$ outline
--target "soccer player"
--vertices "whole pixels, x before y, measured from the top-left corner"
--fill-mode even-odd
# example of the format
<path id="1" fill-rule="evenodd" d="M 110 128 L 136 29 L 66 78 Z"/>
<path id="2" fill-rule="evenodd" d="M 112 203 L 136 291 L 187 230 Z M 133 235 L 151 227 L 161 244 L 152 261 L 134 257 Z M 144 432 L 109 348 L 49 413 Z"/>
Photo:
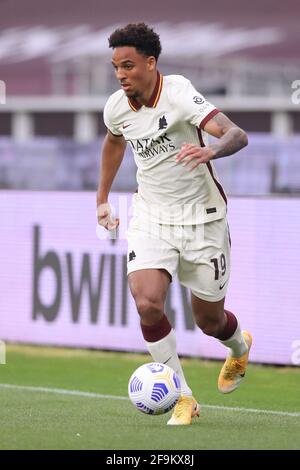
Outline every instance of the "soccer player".
<path id="1" fill-rule="evenodd" d="M 235 153 L 247 145 L 247 134 L 204 98 L 185 77 L 178 75 L 162 76 L 156 66 L 162 48 L 158 34 L 144 23 L 137 23 L 114 31 L 109 38 L 109 46 L 113 49 L 112 64 L 121 89 L 110 96 L 104 108 L 104 120 L 108 130 L 103 144 L 101 174 L 97 195 L 98 223 L 109 230 L 115 229 L 120 220 L 113 218 L 108 200 L 110 188 L 122 161 L 127 143 L 131 146 L 137 167 L 138 190 L 133 197 L 133 215 L 127 232 L 128 246 L 128 276 L 129 284 L 140 318 L 142 333 L 149 351 L 154 361 L 168 364 L 179 376 L 181 383 L 181 396 L 168 423 L 172 425 L 191 425 L 192 418 L 199 415 L 199 407 L 185 378 L 176 350 L 175 334 L 164 312 L 164 304 L 170 283 L 176 273 L 181 284 L 191 290 L 191 304 L 195 322 L 204 334 L 217 338 L 228 350 L 228 356 L 218 378 L 218 388 L 223 393 L 230 393 L 239 386 L 245 374 L 252 337 L 247 331 L 242 331 L 235 315 L 223 307 L 230 273 L 230 236 L 226 216 L 226 196 L 216 174 L 212 161 Z M 207 133 L 219 139 L 208 145 Z"/>

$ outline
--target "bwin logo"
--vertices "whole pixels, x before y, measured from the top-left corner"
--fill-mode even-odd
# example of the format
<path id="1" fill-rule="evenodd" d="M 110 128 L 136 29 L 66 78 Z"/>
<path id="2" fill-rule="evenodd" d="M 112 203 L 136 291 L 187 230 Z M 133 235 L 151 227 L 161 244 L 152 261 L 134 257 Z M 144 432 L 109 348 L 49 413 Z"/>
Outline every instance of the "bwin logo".
<path id="1" fill-rule="evenodd" d="M 166 129 L 168 125 L 166 119 L 165 115 L 163 116 L 159 119 L 159 130 Z"/>
<path id="2" fill-rule="evenodd" d="M 79 324 L 85 321 L 82 316 L 87 315 L 87 320 L 90 325 L 97 325 L 104 320 L 109 326 L 129 324 L 129 303 L 127 299 L 129 295 L 127 276 L 127 260 L 129 255 L 131 259 L 135 259 L 136 254 L 133 249 L 129 254 L 121 254 L 100 253 L 98 259 L 97 266 L 94 270 L 94 259 L 91 253 L 76 254 L 72 252 L 60 253 L 53 249 L 43 249 L 44 245 L 42 234 L 42 228 L 37 224 L 33 227 L 32 266 L 32 310 L 31 319 L 38 322 L 44 321 L 50 324 L 60 321 L 61 316 L 65 314 L 64 305 L 67 301 L 67 321 L 71 324 Z M 188 291 L 184 286 L 180 286 L 179 295 L 183 310 L 183 323 L 186 331 L 192 331 L 196 328 L 192 318 L 192 314 Z M 173 307 L 172 290 L 170 290 L 166 299 L 165 309 L 171 324 L 176 327 L 176 308 Z M 5 345 L 0 339 L 0 365 L 5 362 Z M 115 295 L 107 295 L 107 292 L 120 292 L 121 311 L 119 316 L 118 302 L 115 302 Z M 44 286 L 43 279 L 45 271 L 49 273 L 52 278 L 51 285 Z M 45 287 L 51 289 L 52 295 L 50 301 L 44 298 Z M 121 265 L 121 276 L 116 268 Z M 78 263 L 73 259 L 78 257 Z M 109 273 L 107 286 L 107 271 Z"/>

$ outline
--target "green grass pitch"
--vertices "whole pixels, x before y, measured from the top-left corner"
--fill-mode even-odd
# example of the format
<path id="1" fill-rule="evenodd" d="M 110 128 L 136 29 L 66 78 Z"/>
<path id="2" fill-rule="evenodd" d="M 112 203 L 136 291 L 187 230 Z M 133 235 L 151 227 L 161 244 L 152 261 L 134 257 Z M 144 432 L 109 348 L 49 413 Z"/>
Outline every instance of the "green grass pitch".
<path id="1" fill-rule="evenodd" d="M 7 350 L 7 365 L 0 365 L 0 412 L 1 432 L 0 449 L 84 449 L 123 450 L 128 449 L 167 450 L 238 449 L 300 449 L 300 368 L 278 368 L 254 365 L 249 365 L 245 380 L 240 389 L 229 395 L 219 394 L 216 384 L 221 363 L 194 359 L 184 359 L 183 364 L 187 379 L 202 407 L 200 418 L 194 420 L 192 426 L 174 427 L 165 425 L 171 413 L 159 416 L 147 416 L 136 410 L 127 398 L 127 386 L 130 375 L 140 364 L 151 361 L 150 356 L 132 354 L 8 345 Z"/>

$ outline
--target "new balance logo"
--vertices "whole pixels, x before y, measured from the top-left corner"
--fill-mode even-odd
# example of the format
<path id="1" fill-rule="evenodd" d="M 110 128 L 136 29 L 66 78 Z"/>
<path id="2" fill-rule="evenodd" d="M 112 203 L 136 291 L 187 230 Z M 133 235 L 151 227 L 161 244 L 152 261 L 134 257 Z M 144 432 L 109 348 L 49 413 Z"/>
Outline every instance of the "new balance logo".
<path id="1" fill-rule="evenodd" d="M 159 121 L 159 130 L 166 129 L 168 124 L 167 125 L 166 117 L 164 116 L 160 118 Z"/>
<path id="2" fill-rule="evenodd" d="M 129 254 L 129 261 L 128 259 L 129 262 L 135 259 L 136 257 L 136 255 L 134 251 L 131 251 Z"/>

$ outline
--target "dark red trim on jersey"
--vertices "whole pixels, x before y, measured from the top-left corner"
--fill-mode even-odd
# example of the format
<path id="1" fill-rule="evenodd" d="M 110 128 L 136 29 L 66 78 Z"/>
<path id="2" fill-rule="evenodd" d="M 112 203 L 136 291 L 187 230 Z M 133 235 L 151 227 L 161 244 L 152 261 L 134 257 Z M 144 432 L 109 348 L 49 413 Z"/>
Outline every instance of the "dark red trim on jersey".
<path id="1" fill-rule="evenodd" d="M 223 188 L 219 181 L 215 178 L 213 172 L 212 167 L 210 162 L 207 162 L 206 164 L 211 175 L 215 183 L 218 188 L 220 193 L 224 200 L 227 206 L 227 199 Z"/>
<path id="2" fill-rule="evenodd" d="M 214 117 L 214 116 L 220 112 L 220 110 L 216 108 L 217 109 L 212 110 L 201 122 L 199 127 L 203 130 L 208 121 Z"/>
<path id="3" fill-rule="evenodd" d="M 200 144 L 201 147 L 205 147 L 205 144 L 203 140 L 201 129 L 197 128 L 197 131 Z"/>
<path id="4" fill-rule="evenodd" d="M 118 134 L 120 135 L 116 134 L 115 134 L 109 130 L 109 131 L 113 136 L 118 137 L 123 137 L 123 134 Z"/>
<path id="5" fill-rule="evenodd" d="M 226 204 L 227 206 L 227 199 L 223 188 L 219 181 L 216 179 L 213 173 L 212 167 L 210 162 L 206 163 L 208 169 L 210 173 L 212 178 L 216 185 L 218 189 Z M 198 137 L 200 142 L 200 146 L 205 148 L 205 144 L 203 140 L 201 129 L 197 128 Z"/>
<path id="6" fill-rule="evenodd" d="M 147 107 L 155 107 L 157 103 L 161 93 L 162 85 L 163 81 L 163 77 L 158 71 L 157 74 L 157 79 L 155 87 L 150 99 L 147 105 Z"/>
<path id="7" fill-rule="evenodd" d="M 147 104 L 145 105 L 148 107 L 155 107 L 157 103 L 161 93 L 163 78 L 163 77 L 157 70 L 157 78 L 155 86 L 152 94 Z M 136 99 L 132 98 L 128 98 L 129 104 L 131 108 L 135 111 L 138 111 L 142 106 L 143 105 L 136 100 Z"/>
<path id="8" fill-rule="evenodd" d="M 138 111 L 142 106 L 138 101 L 133 98 L 128 98 L 128 101 L 130 106 L 134 111 Z"/>
<path id="9" fill-rule="evenodd" d="M 141 328 L 144 339 L 148 342 L 155 342 L 160 340 L 167 336 L 170 332 L 172 328 L 171 324 L 170 324 L 166 315 L 164 314 L 160 321 L 155 324 L 150 326 L 141 324 Z"/>

